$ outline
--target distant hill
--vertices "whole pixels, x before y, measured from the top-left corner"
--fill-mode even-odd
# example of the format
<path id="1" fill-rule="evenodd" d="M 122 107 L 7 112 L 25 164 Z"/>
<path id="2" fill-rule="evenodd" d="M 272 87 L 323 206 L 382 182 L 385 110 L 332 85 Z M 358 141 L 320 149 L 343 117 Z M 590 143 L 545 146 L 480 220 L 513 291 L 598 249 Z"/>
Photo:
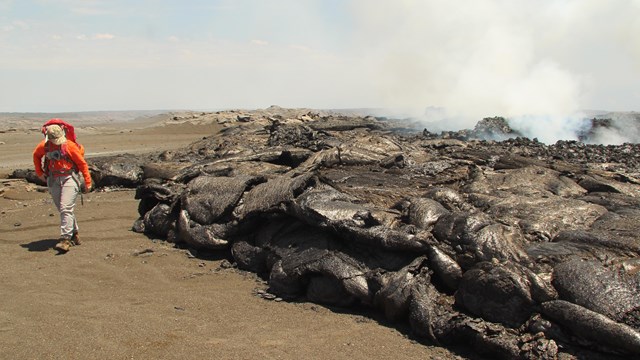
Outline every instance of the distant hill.
<path id="1" fill-rule="evenodd" d="M 129 122 L 135 120 L 143 120 L 170 112 L 170 110 L 134 110 L 130 111 L 99 111 L 77 112 L 49 113 L 38 113 L 0 112 L 0 130 L 17 129 L 25 129 L 36 128 L 51 118 L 60 118 L 71 123 L 75 126 L 96 126 L 113 124 L 123 122 Z"/>

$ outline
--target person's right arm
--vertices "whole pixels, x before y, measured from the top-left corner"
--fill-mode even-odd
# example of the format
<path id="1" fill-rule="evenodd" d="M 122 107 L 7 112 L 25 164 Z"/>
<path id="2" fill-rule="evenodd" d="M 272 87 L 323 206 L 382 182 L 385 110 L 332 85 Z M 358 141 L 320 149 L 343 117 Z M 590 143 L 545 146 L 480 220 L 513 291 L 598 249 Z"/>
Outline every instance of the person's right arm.
<path id="1" fill-rule="evenodd" d="M 46 151 L 45 150 L 45 141 L 43 140 L 38 144 L 34 150 L 33 155 L 33 161 L 36 174 L 40 179 L 44 181 L 45 179 L 45 171 L 42 167 L 42 159 L 45 155 Z"/>

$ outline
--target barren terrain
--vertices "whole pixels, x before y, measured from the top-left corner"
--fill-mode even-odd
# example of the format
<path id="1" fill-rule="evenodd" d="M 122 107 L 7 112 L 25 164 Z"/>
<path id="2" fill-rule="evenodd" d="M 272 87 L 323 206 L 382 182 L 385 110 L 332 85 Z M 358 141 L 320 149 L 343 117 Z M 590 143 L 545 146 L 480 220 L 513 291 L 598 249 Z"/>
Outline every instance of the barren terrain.
<path id="1" fill-rule="evenodd" d="M 254 275 L 226 267 L 225 259 L 195 257 L 187 250 L 162 241 L 154 241 L 130 230 L 133 222 L 138 216 L 134 190 L 95 192 L 84 196 L 84 206 L 78 201 L 76 210 L 84 243 L 61 256 L 53 249 L 58 233 L 59 218 L 46 189 L 18 180 L 3 179 L 14 169 L 30 167 L 31 151 L 42 136 L 35 127 L 25 126 L 0 132 L 0 273 L 0 359 L 82 359 L 91 358 L 114 359 L 256 359 L 444 359 L 467 358 L 442 348 L 428 346 L 411 340 L 407 329 L 385 322 L 374 315 L 346 313 L 315 304 L 268 301 L 256 296 L 257 291 L 266 288 L 266 284 Z M 147 123 L 130 122 L 105 126 L 77 126 L 77 133 L 87 152 L 87 157 L 120 152 L 138 153 L 184 146 L 215 131 L 216 125 L 179 123 L 154 127 Z"/>

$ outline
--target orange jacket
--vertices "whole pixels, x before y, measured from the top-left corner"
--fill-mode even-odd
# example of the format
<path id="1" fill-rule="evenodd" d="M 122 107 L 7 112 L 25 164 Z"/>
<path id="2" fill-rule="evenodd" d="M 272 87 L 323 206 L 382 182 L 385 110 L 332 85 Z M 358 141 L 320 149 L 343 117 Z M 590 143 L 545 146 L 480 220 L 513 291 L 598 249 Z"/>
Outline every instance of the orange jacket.
<path id="1" fill-rule="evenodd" d="M 71 173 L 74 168 L 81 172 L 84 178 L 87 189 L 90 189 L 92 184 L 88 166 L 80 149 L 74 142 L 68 140 L 63 145 L 46 144 L 46 140 L 42 140 L 36 147 L 33 153 L 33 162 L 35 167 L 35 171 L 38 176 L 62 176 Z M 43 170 L 43 157 L 45 157 L 48 151 L 54 151 L 61 150 L 67 155 L 58 160 L 50 159 L 46 161 L 48 168 Z"/>

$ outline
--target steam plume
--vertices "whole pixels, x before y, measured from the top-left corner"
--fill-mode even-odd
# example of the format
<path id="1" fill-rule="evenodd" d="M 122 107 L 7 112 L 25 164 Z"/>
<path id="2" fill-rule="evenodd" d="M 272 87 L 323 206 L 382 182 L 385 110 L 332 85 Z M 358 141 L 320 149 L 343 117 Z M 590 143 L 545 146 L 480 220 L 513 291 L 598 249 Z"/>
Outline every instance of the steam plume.
<path id="1" fill-rule="evenodd" d="M 607 79 L 607 87 L 623 88 L 629 76 L 638 78 L 638 68 L 629 68 L 629 59 L 639 58 L 640 44 L 628 41 L 627 31 L 639 30 L 640 2 L 631 0 L 610 2 L 592 0 L 544 1 L 540 2 L 487 0 L 467 2 L 462 5 L 453 2 L 406 0 L 390 2 L 359 1 L 360 19 L 363 31 L 362 40 L 367 43 L 375 85 L 385 94 L 384 107 L 402 110 L 422 119 L 430 130 L 457 130 L 462 127 L 471 128 L 480 119 L 490 116 L 505 116 L 513 127 L 530 137 L 536 137 L 545 142 L 554 142 L 560 139 L 576 139 L 585 123 L 583 109 L 626 110 L 597 86 L 601 79 Z M 618 26 L 613 28 L 602 19 L 609 14 Z M 598 47 L 613 52 L 607 57 L 597 51 Z M 603 139 L 617 140 L 610 134 L 602 134 Z M 434 106 L 425 112 L 427 106 Z"/>

